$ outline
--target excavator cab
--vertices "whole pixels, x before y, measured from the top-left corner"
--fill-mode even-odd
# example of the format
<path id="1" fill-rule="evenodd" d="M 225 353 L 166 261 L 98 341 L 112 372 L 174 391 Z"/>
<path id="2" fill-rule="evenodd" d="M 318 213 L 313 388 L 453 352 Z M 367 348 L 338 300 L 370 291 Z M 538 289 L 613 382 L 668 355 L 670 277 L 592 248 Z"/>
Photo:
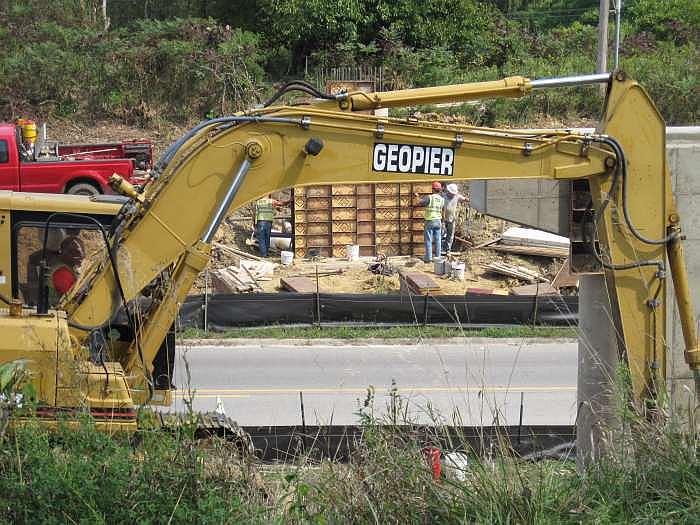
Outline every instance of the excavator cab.
<path id="1" fill-rule="evenodd" d="M 66 291 L 71 279 L 59 279 L 73 275 L 73 282 L 94 261 L 103 256 L 105 247 L 100 228 L 108 230 L 120 208 L 118 204 L 94 201 L 88 198 L 68 198 L 64 196 L 9 192 L 0 192 L 0 287 L 0 295 L 21 301 L 25 307 L 37 307 L 39 291 L 39 267 L 43 256 L 52 270 L 61 270 L 56 277 L 57 287 L 52 285 L 54 292 L 49 299 L 50 307 L 54 307 Z"/>
<path id="2" fill-rule="evenodd" d="M 47 227 L 43 214 L 30 213 L 13 221 L 11 247 L 13 271 L 12 279 L 13 285 L 12 296 L 22 300 L 24 305 L 32 307 L 38 306 L 41 269 L 41 261 L 45 260 L 47 264 L 49 290 L 49 307 L 54 308 L 60 299 L 72 286 L 81 274 L 104 251 L 104 244 L 98 227 L 92 222 L 86 224 L 74 218 L 67 220 L 59 216 Z M 46 236 L 46 245 L 43 241 Z"/>
<path id="3" fill-rule="evenodd" d="M 120 353 L 125 352 L 134 335 L 123 309 L 117 312 L 102 334 L 109 350 L 101 355 L 83 356 L 71 346 L 68 331 L 70 323 L 58 305 L 62 298 L 91 266 L 99 263 L 106 253 L 105 239 L 123 204 L 123 199 L 97 199 L 79 196 L 0 192 L 0 294 L 4 300 L 22 306 L 14 312 L 0 312 L 5 334 L 18 345 L 8 345 L 0 351 L 0 362 L 17 359 L 25 360 L 40 400 L 36 415 L 53 420 L 58 412 L 88 407 L 98 422 L 102 419 L 104 428 L 135 429 L 135 415 L 131 398 L 134 393 L 126 386 L 124 374 L 118 362 Z M 174 333 L 171 328 L 154 360 L 153 390 L 168 393 L 173 387 Z M 48 269 L 48 301 L 42 310 L 41 287 L 42 266 L 45 273 Z M 147 309 L 149 300 L 144 294 L 133 300 Z M 100 390 L 108 383 L 113 394 L 105 399 Z"/>

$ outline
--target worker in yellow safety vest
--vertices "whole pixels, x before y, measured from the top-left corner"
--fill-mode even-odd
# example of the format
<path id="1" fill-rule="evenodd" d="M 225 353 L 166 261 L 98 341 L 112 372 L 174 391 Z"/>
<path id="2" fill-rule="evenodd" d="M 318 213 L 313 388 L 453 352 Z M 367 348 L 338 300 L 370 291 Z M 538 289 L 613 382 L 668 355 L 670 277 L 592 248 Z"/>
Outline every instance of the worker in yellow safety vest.
<path id="1" fill-rule="evenodd" d="M 255 206 L 255 223 L 257 236 L 259 245 L 260 255 L 267 258 L 269 252 L 272 223 L 275 213 L 275 209 L 283 207 L 289 204 L 292 200 L 281 201 L 272 198 L 272 194 L 257 200 Z"/>
<path id="2" fill-rule="evenodd" d="M 424 261 L 427 263 L 432 262 L 433 244 L 435 245 L 435 257 L 441 257 L 441 233 L 444 198 L 441 196 L 442 186 L 440 182 L 436 181 L 432 183 L 432 194 L 421 198 L 415 205 L 425 207 L 424 224 L 424 232 L 425 250 Z M 417 193 L 413 193 L 416 200 L 421 196 Z"/>

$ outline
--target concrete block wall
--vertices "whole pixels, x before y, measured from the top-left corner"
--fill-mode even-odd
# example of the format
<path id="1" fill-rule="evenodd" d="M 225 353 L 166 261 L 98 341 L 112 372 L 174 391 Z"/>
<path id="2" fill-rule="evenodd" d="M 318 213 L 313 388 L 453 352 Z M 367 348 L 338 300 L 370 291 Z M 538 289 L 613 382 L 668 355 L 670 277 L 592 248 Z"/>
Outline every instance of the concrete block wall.
<path id="1" fill-rule="evenodd" d="M 667 157 L 672 176 L 672 183 L 683 230 L 686 237 L 684 246 L 696 321 L 700 315 L 700 127 L 667 128 Z M 667 306 L 667 332 L 671 351 L 667 363 L 667 379 L 675 412 L 682 416 L 693 405 L 694 385 L 691 372 L 684 360 L 684 343 L 671 280 L 667 284 L 669 291 Z"/>

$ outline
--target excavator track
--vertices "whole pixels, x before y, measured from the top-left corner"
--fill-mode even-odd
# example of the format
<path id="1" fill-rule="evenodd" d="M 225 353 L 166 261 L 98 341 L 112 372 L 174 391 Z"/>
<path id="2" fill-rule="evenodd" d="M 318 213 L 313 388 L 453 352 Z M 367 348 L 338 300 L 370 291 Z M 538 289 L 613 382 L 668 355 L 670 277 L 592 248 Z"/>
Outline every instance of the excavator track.
<path id="1" fill-rule="evenodd" d="M 187 430 L 193 433 L 194 437 L 198 439 L 206 439 L 217 437 L 235 444 L 241 454 L 253 454 L 254 450 L 251 436 L 246 432 L 232 419 L 216 412 L 196 412 L 192 413 L 172 412 L 149 412 L 147 428 L 153 423 L 158 427 L 169 432 L 176 432 L 180 430 Z"/>

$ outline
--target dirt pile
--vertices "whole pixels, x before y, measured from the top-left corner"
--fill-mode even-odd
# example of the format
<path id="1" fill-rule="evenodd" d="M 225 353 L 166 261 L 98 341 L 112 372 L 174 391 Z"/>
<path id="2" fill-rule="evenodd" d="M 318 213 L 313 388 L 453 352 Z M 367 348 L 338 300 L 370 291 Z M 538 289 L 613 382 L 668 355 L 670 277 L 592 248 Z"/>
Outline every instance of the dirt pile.
<path id="1" fill-rule="evenodd" d="M 265 292 L 280 292 L 280 280 L 285 277 L 306 276 L 315 281 L 315 271 L 319 269 L 319 288 L 327 292 L 346 293 L 399 293 L 400 285 L 398 270 L 407 269 L 433 274 L 433 265 L 424 263 L 420 258 L 412 256 L 389 257 L 388 262 L 397 272 L 390 276 L 375 275 L 366 269 L 375 258 L 365 257 L 353 262 L 335 258 L 295 259 L 292 266 L 278 266 L 271 280 L 259 282 Z M 549 258 L 503 254 L 487 249 L 472 249 L 465 246 L 452 256 L 455 262 L 465 262 L 465 280 L 461 281 L 435 276 L 444 294 L 464 294 L 469 288 L 492 289 L 506 294 L 511 287 L 525 284 L 519 280 L 491 273 L 485 269 L 492 261 L 527 267 L 551 281 L 563 264 L 563 260 Z M 216 242 L 233 247 L 256 256 L 257 251 L 246 243 L 252 229 L 252 222 L 229 217 L 216 235 Z M 502 220 L 478 215 L 472 221 L 473 242 L 477 244 L 497 237 L 511 224 Z M 239 257 L 215 248 L 209 267 L 210 271 L 238 264 Z M 203 293 L 205 273 L 198 277 L 191 293 Z M 279 264 L 279 254 L 274 254 L 268 259 Z M 342 270 L 340 274 L 326 275 L 330 270 Z"/>

